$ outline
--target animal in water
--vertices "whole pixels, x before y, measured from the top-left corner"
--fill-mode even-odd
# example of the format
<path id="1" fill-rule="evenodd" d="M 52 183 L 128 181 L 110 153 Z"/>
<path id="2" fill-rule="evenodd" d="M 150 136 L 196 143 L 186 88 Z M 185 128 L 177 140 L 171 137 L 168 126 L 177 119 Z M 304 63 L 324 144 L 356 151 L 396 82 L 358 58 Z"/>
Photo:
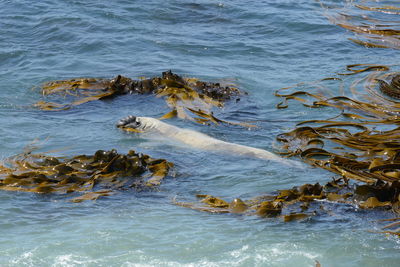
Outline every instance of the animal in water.
<path id="1" fill-rule="evenodd" d="M 228 153 L 237 155 L 257 158 L 267 160 L 271 160 L 295 167 L 301 167 L 301 163 L 280 157 L 268 151 L 261 149 L 238 144 L 223 141 L 193 130 L 181 128 L 171 125 L 154 118 L 148 117 L 141 117 L 129 116 L 122 119 L 117 123 L 117 127 L 129 130 L 130 129 L 140 132 L 153 132 L 188 145 L 195 148 L 223 153 Z"/>

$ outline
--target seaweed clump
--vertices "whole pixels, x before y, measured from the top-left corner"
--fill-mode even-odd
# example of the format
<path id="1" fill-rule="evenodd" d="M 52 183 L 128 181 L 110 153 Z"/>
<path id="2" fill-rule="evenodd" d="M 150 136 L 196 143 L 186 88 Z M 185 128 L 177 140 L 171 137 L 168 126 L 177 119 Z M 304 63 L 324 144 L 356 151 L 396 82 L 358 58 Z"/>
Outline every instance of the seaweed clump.
<path id="1" fill-rule="evenodd" d="M 306 212 L 311 202 L 316 199 L 325 199 L 327 195 L 323 190 L 323 187 L 317 183 L 318 184 L 307 184 L 287 190 L 280 190 L 275 194 L 263 196 L 248 200 L 244 200 L 237 198 L 230 202 L 224 200 L 210 195 L 196 195 L 200 199 L 200 203 L 191 203 L 175 201 L 175 204 L 196 210 L 214 213 L 230 213 L 256 215 L 265 218 L 275 218 L 280 217 L 286 222 L 294 220 L 299 220 L 307 218 L 315 214 L 315 211 L 310 212 Z"/>
<path id="2" fill-rule="evenodd" d="M 120 154 L 115 150 L 106 151 L 98 150 L 92 155 L 80 155 L 69 158 L 57 157 L 50 156 L 28 152 L 7 159 L 0 167 L 0 190 L 29 192 L 42 193 L 55 193 L 68 194 L 76 192 L 84 194 L 74 198 L 71 201 L 78 202 L 112 194 L 116 190 L 132 188 L 139 189 L 147 188 L 159 185 L 163 179 L 168 173 L 173 164 L 162 159 L 154 159 L 146 155 L 138 153 L 132 150 L 125 154 Z"/>
<path id="3" fill-rule="evenodd" d="M 165 119 L 177 116 L 182 119 L 188 119 L 203 124 L 216 123 L 229 123 L 215 117 L 212 112 L 212 107 L 222 107 L 225 102 L 235 97 L 239 97 L 242 93 L 234 86 L 223 85 L 220 83 L 206 82 L 193 78 L 188 78 L 182 77 L 169 71 L 162 73 L 161 77 L 136 80 L 119 75 L 113 79 L 104 79 L 86 78 L 55 81 L 45 83 L 42 87 L 42 93 L 44 96 L 55 95 L 60 95 L 68 102 L 66 103 L 39 101 L 34 105 L 43 110 L 63 110 L 92 101 L 106 99 L 121 95 L 130 94 L 154 94 L 155 96 L 164 98 L 171 111 L 161 118 Z"/>
<path id="4" fill-rule="evenodd" d="M 197 203 L 181 202 L 175 200 L 174 204 L 200 211 L 215 213 L 229 213 L 253 215 L 257 215 L 264 218 L 279 218 L 286 222 L 308 219 L 312 217 L 326 212 L 323 204 L 328 202 L 348 204 L 364 209 L 368 209 L 379 208 L 395 212 L 400 214 L 400 182 L 396 182 L 391 184 L 383 183 L 368 184 L 362 185 L 352 184 L 345 177 L 334 179 L 324 185 L 318 183 L 312 184 L 306 184 L 288 189 L 280 190 L 270 195 L 261 196 L 248 200 L 244 200 L 237 198 L 230 202 L 214 196 L 208 195 L 196 195 L 201 200 Z M 384 229 L 390 227 L 400 225 L 400 222 L 385 226 Z M 392 232 L 400 236 L 400 229 Z"/>

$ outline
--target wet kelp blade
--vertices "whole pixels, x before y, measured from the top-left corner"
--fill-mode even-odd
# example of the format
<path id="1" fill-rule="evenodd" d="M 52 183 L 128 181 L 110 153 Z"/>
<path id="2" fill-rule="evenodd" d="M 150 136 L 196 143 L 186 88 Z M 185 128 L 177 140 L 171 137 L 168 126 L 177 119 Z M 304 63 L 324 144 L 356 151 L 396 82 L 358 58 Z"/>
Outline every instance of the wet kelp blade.
<path id="1" fill-rule="evenodd" d="M 385 65 L 371 64 L 351 64 L 346 66 L 346 71 L 347 69 L 348 73 L 339 73 L 339 75 L 351 75 L 368 71 L 389 71 L 390 67 Z"/>
<path id="2" fill-rule="evenodd" d="M 55 94 L 59 94 L 63 96 L 67 96 L 68 94 L 72 95 L 76 95 L 77 93 L 81 93 L 86 95 L 93 91 L 103 90 L 103 89 L 111 86 L 110 81 L 105 79 L 89 78 L 77 78 L 79 79 L 62 80 L 47 82 L 42 85 L 42 94 L 45 95 Z M 79 90 L 84 90 L 86 91 L 79 92 Z"/>
<path id="3" fill-rule="evenodd" d="M 373 7 L 361 5 L 356 4 L 355 6 L 358 8 L 363 10 L 374 11 L 390 14 L 400 15 L 400 7 L 391 6 Z"/>
<path id="4" fill-rule="evenodd" d="M 113 191 L 111 190 L 101 190 L 103 191 L 89 192 L 85 193 L 82 195 L 74 198 L 70 201 L 77 203 L 89 200 L 96 200 L 100 197 L 107 196 L 109 196 L 113 194 Z"/>
<path id="5" fill-rule="evenodd" d="M 400 11 L 400 6 L 395 6 L 385 5 L 385 1 L 380 2 L 372 1 L 347 1 L 341 6 L 332 6 L 330 2 L 328 7 L 325 3 L 326 1 L 321 0 L 320 2 L 325 11 L 326 16 L 330 22 L 354 33 L 358 38 L 349 38 L 352 42 L 371 48 L 387 48 L 400 49 L 400 22 L 399 17 Z"/>
<path id="6" fill-rule="evenodd" d="M 41 109 L 50 111 L 65 110 L 77 105 L 111 96 L 117 93 L 117 89 L 113 87 L 113 80 L 90 78 L 74 78 L 76 79 L 52 81 L 44 83 L 41 87 L 42 96 L 57 95 L 63 98 L 68 103 L 60 103 L 41 101 L 37 102 L 35 106 Z"/>
<path id="7" fill-rule="evenodd" d="M 213 115 L 212 109 L 223 107 L 224 103 L 234 97 L 239 97 L 242 93 L 235 86 L 221 85 L 220 83 L 204 82 L 194 78 L 190 78 L 182 77 L 171 72 L 172 71 L 162 72 L 162 77 L 157 77 L 146 79 L 135 80 L 119 75 L 113 79 L 105 79 L 85 78 L 57 81 L 45 83 L 42 87 L 42 93 L 44 96 L 57 95 L 63 98 L 58 102 L 53 102 L 39 101 L 34 105 L 42 110 L 55 111 L 65 110 L 92 101 L 104 99 L 126 94 L 152 94 L 165 100 L 171 111 L 163 116 L 162 119 L 168 119 L 174 117 L 178 117 L 182 119 L 187 119 L 202 124 L 218 124 L 223 123 L 248 127 L 253 126 L 245 123 L 228 122 L 218 119 Z"/>
<path id="8" fill-rule="evenodd" d="M 53 193 L 64 194 L 69 198 L 71 193 L 81 193 L 82 195 L 72 198 L 72 202 L 80 202 L 86 200 L 94 200 L 100 197 L 108 196 L 122 189 L 124 190 L 133 188 L 138 189 L 153 187 L 159 185 L 168 174 L 173 164 L 162 159 L 154 159 L 146 155 L 137 153 L 132 150 L 125 154 L 119 154 L 116 150 L 106 151 L 100 150 L 92 155 L 82 155 L 71 157 L 55 157 L 44 154 L 37 154 L 30 151 L 6 159 L 0 166 L 0 190 L 29 192 L 42 193 Z"/>

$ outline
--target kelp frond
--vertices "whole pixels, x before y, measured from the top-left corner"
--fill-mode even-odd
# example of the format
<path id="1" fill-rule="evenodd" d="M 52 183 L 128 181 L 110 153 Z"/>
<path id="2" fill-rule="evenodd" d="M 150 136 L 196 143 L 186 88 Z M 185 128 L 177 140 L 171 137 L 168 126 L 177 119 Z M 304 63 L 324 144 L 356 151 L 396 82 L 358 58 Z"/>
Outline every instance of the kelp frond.
<path id="1" fill-rule="evenodd" d="M 351 205 L 365 210 L 372 209 L 391 210 L 396 213 L 400 213 L 400 202 L 399 198 L 400 190 L 400 182 L 386 183 L 379 182 L 374 184 L 364 185 L 351 184 L 348 179 L 344 178 L 333 179 L 323 185 L 317 184 L 306 184 L 288 189 L 279 190 L 269 195 L 260 196 L 247 200 L 236 198 L 229 202 L 220 198 L 210 195 L 197 195 L 199 201 L 195 202 L 184 202 L 174 199 L 173 203 L 179 206 L 192 209 L 199 211 L 217 214 L 226 213 L 249 215 L 255 215 L 265 218 L 273 218 L 282 220 L 284 222 L 300 221 L 307 220 L 316 216 L 326 215 L 331 216 L 332 212 L 329 207 L 329 203 L 333 203 Z M 400 236 L 400 218 L 380 220 L 380 222 L 391 222 L 382 226 L 382 233 L 390 234 Z"/>
<path id="2" fill-rule="evenodd" d="M 90 199 L 96 199 L 102 196 L 107 196 L 114 193 L 120 189 L 136 188 L 137 189 L 156 186 L 160 184 L 163 178 L 167 175 L 173 164 L 162 159 L 154 159 L 146 155 L 137 153 L 132 150 L 125 154 L 120 154 L 115 150 L 108 151 L 98 150 L 94 155 L 80 155 L 68 158 L 64 157 L 56 157 L 28 152 L 23 153 L 7 159 L 0 166 L 0 190 L 29 192 L 42 193 L 49 193 L 70 194 L 76 192 L 84 194 L 71 200 L 77 202 Z"/>

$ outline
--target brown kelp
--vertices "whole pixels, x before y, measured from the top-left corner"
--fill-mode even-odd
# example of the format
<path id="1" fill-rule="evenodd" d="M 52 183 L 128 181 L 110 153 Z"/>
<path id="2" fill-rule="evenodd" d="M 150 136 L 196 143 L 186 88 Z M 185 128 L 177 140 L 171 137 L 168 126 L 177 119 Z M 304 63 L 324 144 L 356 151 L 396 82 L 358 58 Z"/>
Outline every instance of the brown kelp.
<path id="1" fill-rule="evenodd" d="M 388 71 L 388 67 L 374 66 L 374 71 L 368 73 L 367 70 L 372 70 L 371 66 L 362 66 L 363 72 L 352 71 L 354 75 L 364 74 L 364 77 L 354 80 L 346 90 L 342 87 L 343 78 L 335 77 L 338 84 L 337 96 L 332 96 L 332 92 L 322 86 L 324 81 L 332 82 L 333 79 L 324 79 L 313 84 L 309 84 L 307 90 L 296 91 L 294 87 L 278 90 L 275 95 L 283 98 L 283 102 L 278 104 L 279 108 L 287 107 L 288 101 L 293 99 L 302 102 L 306 107 L 319 108 L 327 107 L 337 109 L 339 114 L 334 118 L 310 120 L 299 123 L 295 129 L 289 132 L 281 134 L 277 138 L 283 145 L 285 151 L 281 152 L 290 156 L 299 155 L 307 162 L 315 166 L 321 167 L 355 180 L 370 183 L 381 181 L 389 182 L 398 181 L 400 174 L 398 153 L 400 146 L 400 130 L 398 126 L 400 110 L 400 103 L 388 95 L 389 87 L 391 96 L 397 91 L 393 86 L 399 73 Z M 285 93 L 289 90 L 294 90 L 294 92 Z"/>
<path id="2" fill-rule="evenodd" d="M 348 38 L 353 42 L 367 47 L 400 49 L 400 22 L 399 18 L 400 12 L 400 6 L 395 6 L 385 5 L 385 1 L 346 1 L 344 6 L 340 8 L 325 5 L 325 1 L 319 1 L 323 4 L 320 5 L 325 8 L 325 13 L 327 17 L 332 23 L 344 28 L 355 33 L 356 38 Z"/>
<path id="3" fill-rule="evenodd" d="M 364 190 L 369 197 L 359 207 L 369 208 L 388 206 L 398 213 L 400 185 L 400 121 L 399 82 L 400 73 L 391 71 L 389 66 L 356 64 L 347 66 L 348 72 L 341 73 L 334 77 L 326 78 L 316 82 L 299 84 L 294 86 L 278 90 L 275 94 L 283 99 L 277 108 L 287 108 L 290 100 L 300 101 L 305 107 L 330 110 L 330 115 L 318 114 L 325 117 L 299 122 L 294 130 L 280 134 L 277 138 L 281 145 L 282 153 L 288 156 L 300 156 L 305 162 L 317 167 L 323 168 L 338 174 L 346 179 L 350 179 L 366 184 L 359 187 L 357 194 Z M 332 110 L 337 110 L 337 115 L 332 118 Z"/>
<path id="4" fill-rule="evenodd" d="M 56 157 L 30 151 L 6 159 L 0 166 L 0 190 L 17 191 L 41 193 L 54 193 L 69 194 L 75 192 L 83 194 L 71 200 L 77 202 L 90 199 L 96 199 L 101 196 L 106 196 L 112 194 L 117 190 L 132 188 L 141 189 L 156 186 L 160 184 L 163 178 L 167 175 L 173 164 L 163 159 L 154 159 L 147 155 L 141 154 L 131 150 L 126 154 L 120 154 L 115 150 L 108 151 L 98 150 L 92 155 L 81 155 L 70 157 Z"/>
<path id="5" fill-rule="evenodd" d="M 180 206 L 202 211 L 213 213 L 230 213 L 256 215 L 263 217 L 281 217 L 286 222 L 296 220 L 304 219 L 314 214 L 314 212 L 306 212 L 308 205 L 312 200 L 326 198 L 323 194 L 322 187 L 318 184 L 313 185 L 309 184 L 305 184 L 305 185 L 288 190 L 281 190 L 274 194 L 257 197 L 249 200 L 243 200 L 239 198 L 235 198 L 233 201 L 229 202 L 214 196 L 208 195 L 196 195 L 200 200 L 198 203 L 182 202 L 174 200 L 175 204 Z M 293 206 L 300 207 L 299 213 Z"/>
<path id="6" fill-rule="evenodd" d="M 217 118 L 213 115 L 212 108 L 217 107 L 222 107 L 226 101 L 234 97 L 239 97 L 242 93 L 234 86 L 223 85 L 219 83 L 204 82 L 194 78 L 186 78 L 175 74 L 170 71 L 162 72 L 162 77 L 157 77 L 146 79 L 135 80 L 119 75 L 113 79 L 104 79 L 86 78 L 56 81 L 44 83 L 42 87 L 43 96 L 58 95 L 62 97 L 65 102 L 53 102 L 39 101 L 34 105 L 43 110 L 63 110 L 92 101 L 110 98 L 120 95 L 129 94 L 153 94 L 158 97 L 162 97 L 172 110 L 161 118 L 165 119 L 177 116 L 183 119 L 188 119 L 203 124 L 216 123 L 228 123 Z"/>
<path id="7" fill-rule="evenodd" d="M 215 213 L 227 213 L 251 215 L 257 215 L 264 218 L 278 218 L 286 222 L 298 220 L 304 220 L 318 215 L 331 213 L 326 208 L 326 203 L 341 203 L 356 206 L 362 209 L 366 209 L 379 208 L 387 210 L 391 209 L 395 212 L 399 212 L 400 202 L 398 198 L 400 191 L 400 183 L 396 182 L 389 185 L 388 183 L 379 183 L 367 185 L 362 185 L 352 184 L 344 177 L 336 179 L 333 179 L 322 186 L 318 183 L 312 184 L 306 184 L 288 189 L 276 191 L 269 195 L 260 196 L 249 200 L 244 200 L 237 198 L 229 202 L 217 197 L 209 195 L 196 195 L 200 199 L 197 203 L 183 202 L 174 200 L 174 204 L 184 207 L 206 212 Z M 395 219 L 393 223 L 386 225 L 384 229 L 400 226 L 400 222 Z M 400 229 L 390 231 L 400 236 Z M 396 198 L 396 202 L 391 202 Z"/>

